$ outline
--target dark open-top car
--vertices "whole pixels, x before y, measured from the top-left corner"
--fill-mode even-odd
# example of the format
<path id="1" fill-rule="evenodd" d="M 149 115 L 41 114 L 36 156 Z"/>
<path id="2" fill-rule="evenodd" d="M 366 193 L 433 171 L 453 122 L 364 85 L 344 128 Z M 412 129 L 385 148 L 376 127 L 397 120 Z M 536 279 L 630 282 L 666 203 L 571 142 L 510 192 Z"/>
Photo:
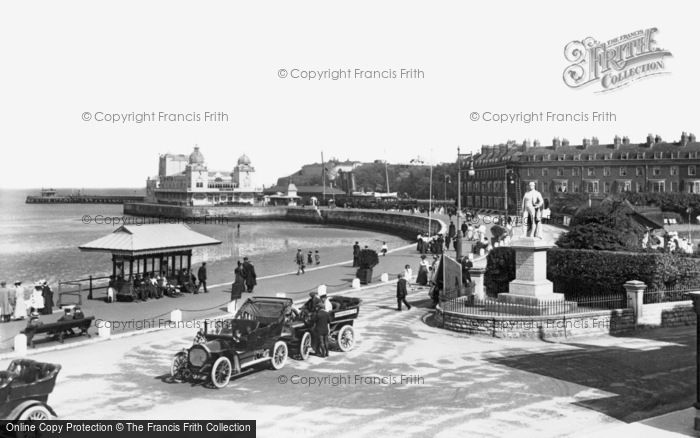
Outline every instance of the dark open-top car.
<path id="1" fill-rule="evenodd" d="M 6 371 L 0 371 L 0 418 L 11 420 L 48 420 L 57 415 L 47 403 L 49 394 L 53 391 L 58 373 L 62 367 L 58 364 L 44 363 L 26 359 L 18 360 L 12 361 Z"/>
<path id="2" fill-rule="evenodd" d="M 235 318 L 206 323 L 204 328 L 195 339 L 194 345 L 176 354 L 171 367 L 171 376 L 176 380 L 207 379 L 217 388 L 225 387 L 232 376 L 240 373 L 250 367 L 266 363 L 274 369 L 280 369 L 285 365 L 290 352 L 303 359 L 308 358 L 311 347 L 311 320 L 303 313 L 296 310 L 290 298 L 269 297 L 249 298 L 237 313 Z M 331 299 L 335 309 L 331 312 L 331 336 L 336 342 L 340 350 L 349 351 L 354 344 L 354 333 L 352 325 L 359 312 L 360 299 L 340 297 L 335 297 Z"/>

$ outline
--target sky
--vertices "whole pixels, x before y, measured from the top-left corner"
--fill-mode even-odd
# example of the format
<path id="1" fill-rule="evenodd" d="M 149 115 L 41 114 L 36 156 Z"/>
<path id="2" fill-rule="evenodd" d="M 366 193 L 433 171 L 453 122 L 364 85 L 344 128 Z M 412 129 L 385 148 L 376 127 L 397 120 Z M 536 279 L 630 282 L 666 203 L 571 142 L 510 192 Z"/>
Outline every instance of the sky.
<path id="1" fill-rule="evenodd" d="M 696 107 L 700 93 L 698 82 L 700 34 L 696 30 L 697 13 L 694 2 L 607 1 L 569 2 L 360 1 L 349 2 L 307 1 L 123 1 L 3 2 L 0 6 L 0 44 L 3 62 L 0 71 L 0 147 L 3 156 L 0 188 L 69 187 L 144 187 L 146 178 L 157 174 L 159 153 L 189 153 L 198 144 L 211 170 L 230 170 L 242 154 L 250 156 L 259 182 L 268 185 L 310 163 L 333 157 L 363 161 L 407 162 L 416 157 L 435 163 L 455 160 L 457 149 L 476 152 L 484 144 L 538 139 L 547 146 L 556 135 L 579 145 L 584 137 L 594 136 L 608 144 L 616 134 L 641 143 L 649 132 L 677 142 L 683 130 L 700 134 Z M 571 63 L 563 56 L 566 44 L 589 37 L 603 41 L 653 27 L 655 45 L 673 54 L 663 58 L 664 72 L 602 94 L 599 83 L 572 89 L 563 82 L 563 72 Z M 614 120 L 506 122 L 483 121 L 485 114 L 551 113 L 592 115 L 593 111 L 615 114 Z M 394 71 L 399 77 L 401 69 L 421 69 L 422 78 L 389 78 L 301 79 L 304 71 Z M 111 114 L 155 114 L 158 120 L 161 113 L 200 116 L 200 121 L 109 121 Z M 228 121 L 203 121 L 205 112 L 226 113 Z"/>

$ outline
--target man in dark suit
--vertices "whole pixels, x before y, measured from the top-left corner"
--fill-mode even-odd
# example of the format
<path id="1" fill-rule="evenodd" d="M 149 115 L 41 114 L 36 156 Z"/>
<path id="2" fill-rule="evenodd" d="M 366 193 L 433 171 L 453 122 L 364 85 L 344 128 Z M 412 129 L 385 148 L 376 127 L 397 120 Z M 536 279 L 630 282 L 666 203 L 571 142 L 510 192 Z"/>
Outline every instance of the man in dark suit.
<path id="1" fill-rule="evenodd" d="M 358 267 L 359 265 L 359 256 L 361 248 L 360 247 L 359 242 L 355 242 L 353 246 L 353 267 Z"/>
<path id="2" fill-rule="evenodd" d="M 408 310 L 411 310 L 411 305 L 406 301 L 407 291 L 407 281 L 404 277 L 404 273 L 400 273 L 398 276 L 399 279 L 397 283 L 397 289 L 396 293 L 397 301 L 397 310 L 400 311 L 402 310 L 402 303 L 406 305 Z"/>
<path id="3" fill-rule="evenodd" d="M 257 275 L 255 271 L 254 265 L 249 261 L 248 257 L 244 257 L 244 261 L 242 265 L 243 276 L 244 276 L 246 287 L 247 292 L 252 293 L 254 288 L 257 284 Z"/>
<path id="4" fill-rule="evenodd" d="M 199 287 L 198 285 L 197 290 L 198 291 L 200 287 L 203 287 L 204 293 L 208 293 L 206 282 L 207 280 L 207 274 L 206 263 L 205 261 L 199 269 L 198 272 Z"/>
<path id="5" fill-rule="evenodd" d="M 313 329 L 318 340 L 318 349 L 317 354 L 321 357 L 328 357 L 328 339 L 329 331 L 330 315 L 324 308 L 323 304 L 318 304 L 316 308 L 315 323 Z"/>

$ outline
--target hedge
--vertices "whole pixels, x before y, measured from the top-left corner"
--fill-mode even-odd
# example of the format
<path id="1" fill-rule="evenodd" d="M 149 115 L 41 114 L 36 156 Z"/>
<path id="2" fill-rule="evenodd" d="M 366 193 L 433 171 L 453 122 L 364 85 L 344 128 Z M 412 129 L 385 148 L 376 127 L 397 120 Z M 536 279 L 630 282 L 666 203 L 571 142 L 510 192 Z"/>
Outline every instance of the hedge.
<path id="1" fill-rule="evenodd" d="M 700 259 L 672 253 L 648 252 L 624 252 L 552 248 L 547 251 L 547 278 L 554 283 L 554 291 L 565 294 L 568 298 L 624 292 L 623 284 L 630 280 L 638 280 L 646 283 L 649 289 L 686 288 L 700 288 Z M 508 291 L 508 283 L 515 278 L 515 252 L 513 248 L 503 247 L 492 250 L 487 259 L 487 269 L 484 280 L 488 295 L 494 296 L 498 293 Z"/>

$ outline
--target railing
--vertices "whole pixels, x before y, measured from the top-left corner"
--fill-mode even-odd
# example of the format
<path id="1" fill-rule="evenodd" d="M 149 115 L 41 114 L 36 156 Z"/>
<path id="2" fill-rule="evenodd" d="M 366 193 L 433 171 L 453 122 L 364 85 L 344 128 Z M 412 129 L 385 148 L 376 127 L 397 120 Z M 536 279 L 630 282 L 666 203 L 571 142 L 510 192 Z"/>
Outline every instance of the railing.
<path id="1" fill-rule="evenodd" d="M 59 281 L 58 286 L 58 294 L 57 307 L 67 304 L 63 302 L 63 295 L 78 297 L 78 305 L 82 305 L 82 292 L 87 289 L 88 293 L 87 299 L 93 299 L 93 292 L 99 290 L 108 289 L 110 276 L 93 276 L 91 275 L 85 278 L 75 280 Z M 75 304 L 77 303 L 67 303 L 69 304 Z"/>
<path id="2" fill-rule="evenodd" d="M 673 288 L 657 289 L 648 289 L 644 292 L 643 299 L 643 304 L 653 304 L 669 302 L 674 302 L 691 300 L 689 293 L 699 290 L 697 288 L 693 288 L 671 287 Z"/>
<path id="3" fill-rule="evenodd" d="M 623 309 L 628 307 L 626 294 L 612 294 L 586 297 L 579 297 L 569 300 L 542 300 L 531 303 L 525 302 L 512 302 L 500 301 L 496 298 L 488 297 L 481 299 L 470 296 L 465 296 L 442 301 L 441 306 L 444 311 L 481 316 L 533 316 L 537 315 L 546 316 L 593 313 L 606 310 Z"/>

